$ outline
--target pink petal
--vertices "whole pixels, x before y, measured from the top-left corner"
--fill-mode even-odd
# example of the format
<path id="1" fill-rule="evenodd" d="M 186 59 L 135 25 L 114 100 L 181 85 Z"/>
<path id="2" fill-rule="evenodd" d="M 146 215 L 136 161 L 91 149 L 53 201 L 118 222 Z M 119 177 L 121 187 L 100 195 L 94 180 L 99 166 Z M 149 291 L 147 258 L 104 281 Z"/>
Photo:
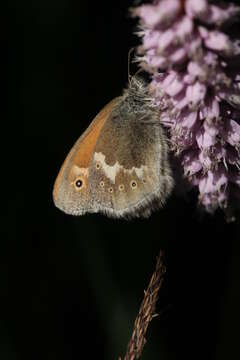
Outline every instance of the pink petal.
<path id="1" fill-rule="evenodd" d="M 177 109 L 182 109 L 188 105 L 188 100 L 185 95 L 185 90 L 182 91 L 172 98 L 172 101 L 174 105 Z"/>
<path id="2" fill-rule="evenodd" d="M 161 55 L 156 55 L 154 49 L 153 49 L 146 51 L 146 56 L 145 56 L 141 59 L 146 62 L 150 67 L 155 68 L 165 68 L 167 65 L 167 61 L 166 57 L 160 56 Z"/>
<path id="3" fill-rule="evenodd" d="M 193 22 L 189 17 L 185 16 L 183 17 L 182 17 L 180 21 L 176 24 L 175 33 L 175 37 L 176 35 L 179 39 L 183 40 L 191 34 L 192 34 L 194 25 L 193 26 Z"/>
<path id="4" fill-rule="evenodd" d="M 200 199 L 201 203 L 205 206 L 208 211 L 209 211 L 209 207 L 210 209 L 213 205 L 213 200 L 211 194 L 201 194 Z"/>
<path id="5" fill-rule="evenodd" d="M 189 74 L 195 77 L 206 77 L 206 72 L 203 67 L 203 65 L 202 67 L 199 63 L 192 61 L 190 61 L 187 68 Z"/>
<path id="6" fill-rule="evenodd" d="M 170 74 L 163 82 L 163 86 L 162 86 L 166 93 L 171 96 L 175 96 L 176 95 L 183 89 L 184 85 L 183 81 L 175 74 L 177 73 L 170 73 Z"/>
<path id="7" fill-rule="evenodd" d="M 206 39 L 208 36 L 209 32 L 206 28 L 202 26 L 198 26 L 198 31 L 202 39 Z"/>
<path id="8" fill-rule="evenodd" d="M 199 154 L 199 158 L 201 165 L 202 163 L 202 167 L 206 169 L 211 169 L 212 164 L 213 164 L 211 159 L 208 155 L 203 152 L 205 151 L 203 151 Z"/>
<path id="9" fill-rule="evenodd" d="M 158 44 L 159 40 L 161 36 L 161 33 L 159 31 L 147 30 L 143 38 L 143 46 L 145 50 L 152 49 L 152 48 L 156 48 Z"/>
<path id="10" fill-rule="evenodd" d="M 177 76 L 177 73 L 174 71 L 172 71 L 168 73 L 165 77 L 162 83 L 162 87 L 164 90 L 174 81 Z M 160 80 L 161 82 L 161 79 Z"/>
<path id="11" fill-rule="evenodd" d="M 202 166 L 198 158 L 198 154 L 194 151 L 189 151 L 184 155 L 183 160 L 184 171 L 185 175 L 190 176 L 198 172 L 202 169 Z"/>
<path id="12" fill-rule="evenodd" d="M 179 13 L 181 9 L 181 3 L 178 1 L 180 0 L 161 0 L 156 7 L 157 7 L 157 11 L 159 15 L 159 20 L 158 22 L 159 24 L 167 22 L 169 25 L 169 22 L 173 21 Z"/>
<path id="13" fill-rule="evenodd" d="M 190 113 L 188 109 L 187 111 L 183 111 L 179 117 L 179 122 L 181 126 L 190 130 L 191 129 L 194 127 L 197 121 L 198 112 L 196 111 L 191 111 Z"/>
<path id="14" fill-rule="evenodd" d="M 203 124 L 204 128 L 205 131 L 213 138 L 214 138 L 218 135 L 219 131 L 219 126 L 218 128 L 217 124 L 210 120 L 211 121 L 205 120 Z"/>
<path id="15" fill-rule="evenodd" d="M 133 11 L 133 15 L 140 17 L 146 26 L 150 27 L 154 27 L 158 23 L 159 19 L 159 14 L 157 10 L 157 7 L 152 5 L 143 5 L 137 8 Z"/>
<path id="16" fill-rule="evenodd" d="M 216 143 L 216 139 L 215 136 L 212 136 L 202 128 L 197 132 L 196 137 L 197 143 L 200 149 L 208 148 Z"/>
<path id="17" fill-rule="evenodd" d="M 208 24 L 215 24 L 219 26 L 220 25 L 224 22 L 234 17 L 239 14 L 240 10 L 240 8 L 234 5 L 235 4 L 231 4 L 226 8 L 221 8 L 217 6 L 213 5 L 210 5 L 207 13 L 206 16 L 201 19 L 203 21 Z"/>
<path id="18" fill-rule="evenodd" d="M 220 170 L 213 172 L 210 169 L 207 174 L 204 178 L 200 180 L 199 185 L 200 194 L 201 193 L 216 193 L 220 191 L 225 188 L 228 182 L 228 178 L 226 172 L 225 172 L 223 167 L 218 169 Z"/>
<path id="19" fill-rule="evenodd" d="M 175 40 L 176 36 L 175 32 L 171 29 L 170 29 L 166 31 L 159 37 L 158 46 L 158 52 L 160 53 L 162 52 Z"/>
<path id="20" fill-rule="evenodd" d="M 195 81 L 195 76 L 188 74 L 186 74 L 183 78 L 184 83 L 189 84 L 187 85 L 192 85 Z"/>
<path id="21" fill-rule="evenodd" d="M 201 194 L 214 192 L 216 189 L 215 184 L 214 186 L 213 179 L 214 177 L 212 171 L 208 171 L 207 175 L 200 179 L 199 184 L 199 190 Z"/>
<path id="22" fill-rule="evenodd" d="M 145 26 L 150 27 L 154 27 L 161 24 L 168 23 L 174 20 L 178 14 L 180 10 L 181 6 L 180 2 L 177 0 L 162 0 L 156 5 L 143 5 L 137 8 L 133 11 L 133 15 L 138 16 L 141 18 Z"/>
<path id="23" fill-rule="evenodd" d="M 228 198 L 229 192 L 228 194 L 227 188 L 225 191 L 221 191 L 218 195 L 218 202 L 221 207 L 224 207 L 222 206 L 226 207 L 227 205 Z"/>
<path id="24" fill-rule="evenodd" d="M 186 52 L 187 50 L 188 57 L 193 57 L 195 56 L 197 51 L 199 51 L 200 48 L 201 50 L 202 44 L 202 40 L 200 36 L 195 34 L 193 34 L 192 38 L 185 44 Z"/>
<path id="25" fill-rule="evenodd" d="M 219 102 L 214 98 L 210 98 L 212 99 L 209 99 L 201 105 L 199 115 L 200 113 L 200 118 L 201 120 L 206 119 L 216 119 L 219 117 L 220 111 L 219 106 Z"/>
<path id="26" fill-rule="evenodd" d="M 221 143 L 217 143 L 213 148 L 212 146 L 211 152 L 212 158 L 213 158 L 215 162 L 219 162 L 225 159 L 227 154 L 226 148 L 224 147 L 223 146 Z"/>
<path id="27" fill-rule="evenodd" d="M 172 63 L 176 65 L 177 64 L 181 63 L 186 59 L 187 53 L 186 49 L 181 47 L 178 49 L 173 53 L 169 56 L 170 63 Z"/>
<path id="28" fill-rule="evenodd" d="M 206 65 L 208 65 L 210 67 L 214 68 L 218 65 L 219 59 L 218 60 L 218 55 L 217 55 L 210 51 L 207 51 L 205 55 L 203 60 Z"/>
<path id="29" fill-rule="evenodd" d="M 188 16 L 193 17 L 198 17 L 206 14 L 208 10 L 208 4 L 207 0 L 185 0 L 185 10 Z"/>
<path id="30" fill-rule="evenodd" d="M 218 171 L 215 174 L 214 178 L 214 182 L 216 185 L 218 191 L 220 191 L 221 188 L 227 185 L 228 182 L 228 178 L 226 172 L 223 167 L 219 167 Z"/>
<path id="31" fill-rule="evenodd" d="M 197 81 L 196 83 L 187 87 L 186 96 L 189 102 L 192 106 L 198 105 L 204 98 L 207 90 L 205 85 Z"/>
<path id="32" fill-rule="evenodd" d="M 204 42 L 206 47 L 207 47 L 213 50 L 223 52 L 227 54 L 229 54 L 232 52 L 232 48 L 233 48 L 230 40 L 228 36 L 221 32 L 217 31 L 210 31 L 207 38 L 206 38 Z"/>
<path id="33" fill-rule="evenodd" d="M 223 131 L 223 136 L 224 138 L 230 145 L 239 147 L 240 145 L 240 126 L 236 121 L 229 119 L 231 120 L 226 120 L 226 125 L 224 130 Z"/>

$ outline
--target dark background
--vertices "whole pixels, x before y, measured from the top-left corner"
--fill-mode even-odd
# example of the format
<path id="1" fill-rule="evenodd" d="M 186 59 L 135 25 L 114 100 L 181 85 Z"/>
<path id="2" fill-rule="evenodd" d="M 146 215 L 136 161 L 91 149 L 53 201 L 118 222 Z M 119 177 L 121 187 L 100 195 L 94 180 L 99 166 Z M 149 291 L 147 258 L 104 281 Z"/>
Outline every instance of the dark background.
<path id="1" fill-rule="evenodd" d="M 2 215 L 1 238 L 1 297 L 0 360 L 35 359 L 115 359 L 124 353 L 143 294 L 155 265 L 155 259 L 160 248 L 164 249 L 167 272 L 157 309 L 160 316 L 152 322 L 147 336 L 148 341 L 142 359 L 240 359 L 239 341 L 240 337 L 240 258 L 239 223 L 226 224 L 223 214 L 200 217 L 195 205 L 197 200 L 192 196 L 185 200 L 173 196 L 164 208 L 149 219 L 129 222 L 113 220 L 97 215 L 75 218 L 64 214 L 54 207 L 52 200 L 52 187 L 61 164 L 72 145 L 103 105 L 120 93 L 127 82 L 127 51 L 139 41 L 133 34 L 137 22 L 127 17 L 131 1 L 31 0 L 13 1 L 9 3 L 9 24 L 7 30 L 9 41 L 8 78 L 9 128 L 24 128 L 24 137 L 18 135 L 19 145 L 11 154 L 7 179 L 11 185 L 11 191 L 2 190 L 2 195 L 7 197 L 8 204 Z"/>

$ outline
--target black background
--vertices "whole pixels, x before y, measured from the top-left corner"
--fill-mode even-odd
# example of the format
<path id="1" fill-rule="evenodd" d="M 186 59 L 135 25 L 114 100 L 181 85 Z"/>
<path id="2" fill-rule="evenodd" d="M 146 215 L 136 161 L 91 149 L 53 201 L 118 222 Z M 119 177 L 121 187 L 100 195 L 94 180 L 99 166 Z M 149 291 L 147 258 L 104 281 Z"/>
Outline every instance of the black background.
<path id="1" fill-rule="evenodd" d="M 128 9 L 132 1 L 31 0 L 13 1 L 9 2 L 9 28 L 9 127 L 24 127 L 24 137 L 19 135 L 19 146 L 11 154 L 7 175 L 13 191 L 2 190 L 8 201 L 8 205 L 2 216 L 1 289 L 3 302 L 1 316 L 0 356 L 2 360 L 29 359 L 117 359 L 118 355 L 123 355 L 132 330 L 133 322 L 155 264 L 155 259 L 161 247 L 165 252 L 167 272 L 157 309 L 160 316 L 152 322 L 147 336 L 148 340 L 142 359 L 240 359 L 239 341 L 240 305 L 240 260 L 239 223 L 226 224 L 223 214 L 201 217 L 196 209 L 196 200 L 193 196 L 185 200 L 173 196 L 162 210 L 156 213 L 148 220 L 139 220 L 130 222 L 111 220 L 99 215 L 94 215 L 75 218 L 64 214 L 54 207 L 52 200 L 52 187 L 61 164 L 72 145 L 103 105 L 120 93 L 127 82 L 127 55 L 129 49 L 139 41 L 133 34 L 137 22 L 128 17 Z"/>

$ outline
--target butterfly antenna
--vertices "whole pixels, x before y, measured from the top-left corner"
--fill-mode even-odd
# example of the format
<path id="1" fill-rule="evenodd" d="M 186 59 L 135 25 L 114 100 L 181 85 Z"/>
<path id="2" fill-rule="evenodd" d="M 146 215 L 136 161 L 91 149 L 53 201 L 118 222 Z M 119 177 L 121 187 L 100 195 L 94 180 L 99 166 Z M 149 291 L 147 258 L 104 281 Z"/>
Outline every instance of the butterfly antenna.
<path id="1" fill-rule="evenodd" d="M 134 47 L 133 47 L 129 50 L 128 55 L 128 82 L 130 85 L 131 79 L 130 69 L 131 55 L 134 50 Z"/>

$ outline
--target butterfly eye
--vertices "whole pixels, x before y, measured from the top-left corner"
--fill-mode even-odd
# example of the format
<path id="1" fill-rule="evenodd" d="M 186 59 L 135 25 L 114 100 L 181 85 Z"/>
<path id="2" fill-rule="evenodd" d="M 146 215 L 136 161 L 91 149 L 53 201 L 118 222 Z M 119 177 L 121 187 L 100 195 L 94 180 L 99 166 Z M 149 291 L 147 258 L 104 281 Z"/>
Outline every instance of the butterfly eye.
<path id="1" fill-rule="evenodd" d="M 74 183 L 76 190 L 81 190 L 84 186 L 85 183 L 83 179 L 81 178 L 77 178 Z"/>
<path id="2" fill-rule="evenodd" d="M 137 185 L 136 181 L 132 180 L 134 181 L 131 181 L 131 185 L 132 189 L 134 189 L 138 186 Z"/>
<path id="3" fill-rule="evenodd" d="M 101 167 L 99 162 L 97 162 L 95 166 L 98 171 L 100 168 Z"/>
<path id="4" fill-rule="evenodd" d="M 102 187 L 103 189 L 104 185 L 104 182 L 102 180 L 99 184 L 101 188 Z"/>
<path id="5" fill-rule="evenodd" d="M 111 187 L 107 190 L 111 193 L 113 192 L 113 188 Z"/>

